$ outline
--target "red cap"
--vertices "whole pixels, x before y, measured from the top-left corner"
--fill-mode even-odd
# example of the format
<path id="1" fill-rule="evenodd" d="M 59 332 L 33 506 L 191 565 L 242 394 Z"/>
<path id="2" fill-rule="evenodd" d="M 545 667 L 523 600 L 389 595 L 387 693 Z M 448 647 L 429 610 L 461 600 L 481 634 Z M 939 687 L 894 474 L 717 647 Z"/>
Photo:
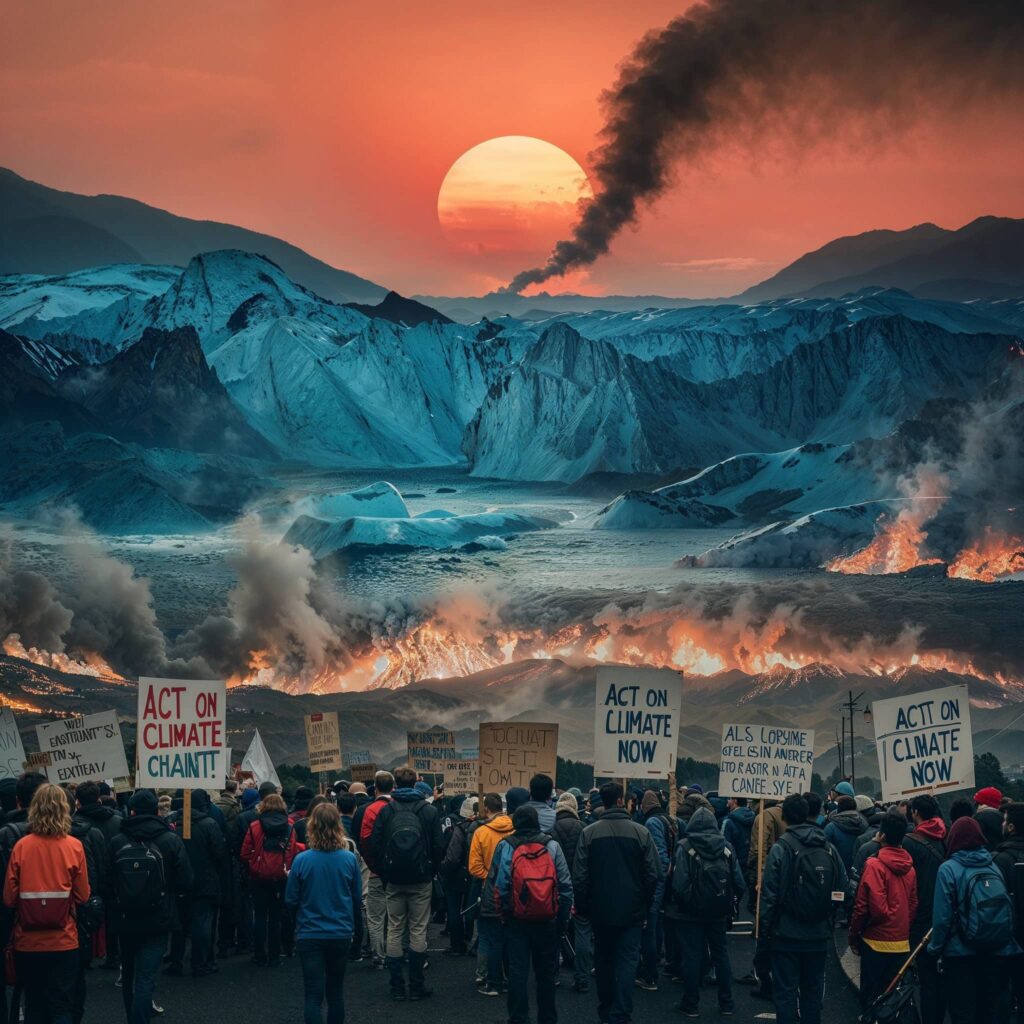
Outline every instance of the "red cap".
<path id="1" fill-rule="evenodd" d="M 980 789 L 974 796 L 974 803 L 989 807 L 996 810 L 1000 809 L 1003 796 L 1001 792 L 996 788 L 991 786 Z"/>

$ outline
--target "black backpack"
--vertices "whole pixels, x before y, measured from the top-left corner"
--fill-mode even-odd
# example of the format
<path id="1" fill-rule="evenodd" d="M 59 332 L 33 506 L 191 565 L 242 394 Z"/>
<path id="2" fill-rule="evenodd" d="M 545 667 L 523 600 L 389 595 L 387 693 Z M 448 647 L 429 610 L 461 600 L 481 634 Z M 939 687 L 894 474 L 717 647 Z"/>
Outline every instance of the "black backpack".
<path id="1" fill-rule="evenodd" d="M 676 903 L 678 907 L 702 920 L 717 920 L 725 918 L 732 912 L 734 901 L 734 891 L 732 875 L 732 864 L 733 854 L 727 844 L 719 855 L 712 857 L 705 856 L 689 840 L 684 839 L 679 847 L 679 857 L 687 857 L 689 884 L 684 892 L 681 887 L 676 894 Z"/>
<path id="2" fill-rule="evenodd" d="M 430 881 L 433 875 L 433 867 L 426 832 L 419 811 L 427 805 L 421 802 L 411 805 L 404 802 L 392 801 L 384 831 L 382 861 L 380 875 L 387 883 L 399 885 L 419 884 Z"/>
<path id="3" fill-rule="evenodd" d="M 260 818 L 263 831 L 263 848 L 264 852 L 283 854 L 290 844 L 293 827 L 286 818 L 283 822 L 267 822 L 265 818 Z"/>
<path id="4" fill-rule="evenodd" d="M 827 842 L 823 845 L 805 845 L 785 832 L 780 838 L 791 851 L 791 858 L 788 883 L 782 907 L 785 912 L 801 921 L 818 922 L 831 917 L 834 909 L 832 893 L 838 889 L 841 877 L 834 849 Z"/>
<path id="5" fill-rule="evenodd" d="M 124 913 L 142 915 L 159 911 L 162 907 L 166 898 L 167 890 L 163 855 L 152 845 L 141 841 L 132 840 L 118 848 L 113 858 L 113 878 L 118 908 Z"/>

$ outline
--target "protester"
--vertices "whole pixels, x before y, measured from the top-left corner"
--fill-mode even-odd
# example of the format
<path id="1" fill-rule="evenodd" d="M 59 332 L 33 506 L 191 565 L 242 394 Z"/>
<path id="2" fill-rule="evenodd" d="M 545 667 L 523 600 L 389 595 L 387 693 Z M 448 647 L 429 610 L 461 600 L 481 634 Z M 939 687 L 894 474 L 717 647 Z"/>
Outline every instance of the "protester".
<path id="1" fill-rule="evenodd" d="M 308 816 L 319 805 L 330 802 L 327 796 L 318 794 L 311 798 L 306 809 L 306 813 L 295 821 L 293 825 L 296 838 L 300 844 L 306 845 Z M 354 813 L 356 808 L 355 801 L 347 793 L 343 793 L 338 799 L 336 805 L 341 816 L 342 825 L 346 832 L 346 836 L 352 839 L 352 829 Z"/>
<path id="2" fill-rule="evenodd" d="M 584 829 L 578 844 L 573 872 L 573 882 L 579 914 L 590 920 L 594 934 L 594 956 L 599 1018 L 609 1024 L 628 1024 L 632 1015 L 633 990 L 640 949 L 642 931 L 647 919 L 650 904 L 662 875 L 658 855 L 650 831 L 629 819 L 623 803 L 623 788 L 618 783 L 610 782 L 601 787 L 600 794 L 604 809 L 598 821 Z"/>
<path id="3" fill-rule="evenodd" d="M 430 921 L 433 880 L 444 851 L 439 812 L 416 788 L 416 771 L 405 764 L 394 772 L 395 787 L 391 801 L 384 805 L 376 816 L 369 841 L 370 859 L 385 886 L 385 901 L 387 916 L 386 952 L 392 998 L 397 1001 L 422 999 L 433 993 L 425 984 L 424 975 L 427 947 L 427 931 Z M 405 982 L 405 966 L 408 962 L 408 991 Z"/>
<path id="4" fill-rule="evenodd" d="M 1004 809 L 1004 837 L 997 847 L 994 857 L 994 862 L 1001 872 L 1014 905 L 1014 936 L 1018 946 L 1024 947 L 1024 803 L 1008 803 Z M 1018 1021 L 1024 1020 L 1024 955 L 1012 958 L 1010 963 L 1013 998 L 1015 1002 Z"/>
<path id="5" fill-rule="evenodd" d="M 672 886 L 682 963 L 683 995 L 676 1008 L 689 1018 L 699 1018 L 701 971 L 705 950 L 709 950 L 716 980 L 720 1013 L 729 1017 L 735 1012 L 731 988 L 732 974 L 727 945 L 727 923 L 732 914 L 735 900 L 741 896 L 745 888 L 744 878 L 736 852 L 719 831 L 714 815 L 705 808 L 699 808 L 691 817 L 685 837 L 680 840 L 675 856 Z"/>
<path id="6" fill-rule="evenodd" d="M 820 1024 L 827 948 L 832 938 L 834 906 L 848 893 L 848 878 L 841 858 L 820 827 L 808 821 L 808 806 L 802 796 L 792 794 L 782 803 L 782 817 L 787 828 L 772 848 L 764 864 L 760 909 L 760 929 L 771 949 L 772 992 L 778 1024 Z"/>
<path id="7" fill-rule="evenodd" d="M 289 815 L 289 822 L 294 826 L 296 822 L 305 817 L 311 801 L 314 796 L 313 790 L 307 786 L 300 786 L 296 788 L 292 804 L 292 809 Z"/>
<path id="8" fill-rule="evenodd" d="M 373 862 L 370 841 L 377 815 L 391 801 L 395 780 L 389 771 L 377 771 L 374 782 L 375 796 L 373 800 L 357 808 L 353 816 L 352 828 L 358 849 L 370 872 L 367 884 L 366 907 L 367 927 L 372 955 L 373 966 L 381 970 L 385 965 L 386 905 L 384 884 L 377 868 Z"/>
<path id="9" fill-rule="evenodd" d="M 998 788 L 990 786 L 978 790 L 974 796 L 974 817 L 981 828 L 988 850 L 994 851 L 1003 838 L 1003 814 L 1002 809 L 1003 797 L 1001 792 Z"/>
<path id="10" fill-rule="evenodd" d="M 960 797 L 953 800 L 949 809 L 949 821 L 951 825 L 962 817 L 973 817 L 975 810 L 975 805 L 971 800 L 965 797 Z"/>
<path id="11" fill-rule="evenodd" d="M 465 919 L 466 900 L 469 884 L 468 866 L 470 847 L 470 834 L 475 818 L 475 799 L 456 797 L 453 801 L 453 811 L 455 815 L 439 870 L 439 875 L 443 884 L 446 900 L 449 947 L 445 955 L 458 957 L 467 954 L 467 943 Z"/>
<path id="12" fill-rule="evenodd" d="M 907 817 L 895 810 L 883 816 L 878 833 L 879 853 L 867 860 L 856 894 L 849 930 L 849 947 L 860 959 L 860 994 L 862 1011 L 867 1013 L 898 972 L 910 952 L 910 929 L 918 904 L 917 881 L 911 856 L 902 846 L 907 829 Z"/>
<path id="13" fill-rule="evenodd" d="M 326 998 L 328 1024 L 344 1024 L 344 977 L 351 950 L 360 948 L 362 926 L 362 878 L 352 845 L 342 826 L 338 809 L 326 801 L 311 807 L 306 830 L 309 848 L 295 858 L 287 881 L 286 902 L 295 912 L 295 935 L 304 981 L 304 1024 L 323 1024 L 322 1007 Z"/>
<path id="14" fill-rule="evenodd" d="M 26 1020 L 31 1023 L 71 1024 L 79 957 L 79 939 L 74 908 L 89 900 L 90 890 L 85 853 L 80 841 L 70 836 L 71 818 L 68 797 L 60 787 L 47 783 L 36 788 L 27 813 L 28 832 L 14 846 L 4 875 L 3 904 L 14 912 L 13 949 L 19 987 L 25 992 Z"/>
<path id="15" fill-rule="evenodd" d="M 484 821 L 473 833 L 470 844 L 468 871 L 477 884 L 474 888 L 479 894 L 477 985 L 480 994 L 492 997 L 499 996 L 503 988 L 503 965 L 505 953 L 505 937 L 493 892 L 493 883 L 489 884 L 490 870 L 497 846 L 514 832 L 511 816 L 503 813 L 502 798 L 494 792 L 484 795 L 483 805 Z"/>
<path id="16" fill-rule="evenodd" d="M 1022 950 L 1014 938 L 1013 907 L 1005 882 L 985 844 L 985 838 L 979 823 L 972 817 L 963 817 L 953 823 L 946 841 L 947 858 L 938 871 L 933 905 L 932 934 L 928 947 L 929 952 L 941 959 L 943 981 L 949 1016 L 952 1024 L 994 1024 L 1007 1021 L 1010 1015 L 1010 957 L 1021 955 Z"/>
<path id="17" fill-rule="evenodd" d="M 781 806 L 777 801 L 761 800 L 761 809 L 756 816 L 751 829 L 751 841 L 747 859 L 748 908 L 752 913 L 757 914 L 759 856 L 762 869 L 772 849 L 786 829 Z M 754 996 L 767 1000 L 772 1000 L 771 957 L 764 929 L 760 929 L 760 938 L 756 943 L 751 972 L 739 980 L 742 984 L 751 984 L 759 986 L 754 990 Z"/>
<path id="18" fill-rule="evenodd" d="M 81 843 L 85 854 L 91 897 L 76 910 L 76 921 L 78 932 L 78 962 L 73 996 L 72 1019 L 73 1024 L 81 1024 L 84 1018 L 87 989 L 86 973 L 91 965 L 94 951 L 94 940 L 98 948 L 103 947 L 102 936 L 106 926 L 105 901 L 109 904 L 109 881 L 107 844 L 101 831 L 74 813 L 71 819 L 70 835 Z M 76 791 L 76 797 L 80 792 L 84 782 Z"/>
<path id="19" fill-rule="evenodd" d="M 751 836 L 755 815 L 753 811 L 747 806 L 748 802 L 744 797 L 731 797 L 727 803 L 727 814 L 723 823 L 722 830 L 724 837 L 733 849 L 740 865 L 747 865 L 751 841 Z"/>
<path id="20" fill-rule="evenodd" d="M 589 920 L 579 914 L 578 909 L 574 906 L 566 937 L 571 954 L 569 961 L 574 971 L 573 992 L 584 993 L 589 991 L 593 958 L 593 936 Z M 562 850 L 570 875 L 573 871 L 578 843 L 584 827 L 581 821 L 577 797 L 570 791 L 559 796 L 556 806 L 556 821 L 551 834 Z"/>
<path id="21" fill-rule="evenodd" d="M 658 971 L 659 922 L 663 904 L 665 884 L 675 847 L 675 831 L 664 812 L 657 794 L 648 789 L 642 796 L 640 804 L 640 819 L 650 833 L 656 849 L 660 868 L 660 878 L 648 908 L 647 919 L 641 941 L 641 953 L 636 980 L 637 986 L 646 991 L 657 991 Z"/>
<path id="22" fill-rule="evenodd" d="M 249 826 L 242 844 L 241 857 L 247 866 L 254 911 L 253 962 L 256 966 L 276 968 L 280 963 L 282 936 L 283 902 L 287 872 L 301 848 L 288 819 L 286 804 L 280 795 L 272 793 L 263 798 L 257 808 L 258 818 Z"/>
<path id="23" fill-rule="evenodd" d="M 543 774 L 537 774 L 532 777 L 529 784 L 529 800 L 526 805 L 533 807 L 536 811 L 541 831 L 550 835 L 556 819 L 556 813 L 550 802 L 554 788 L 554 782 L 550 776 Z"/>
<path id="24" fill-rule="evenodd" d="M 546 832 L 541 832 L 536 807 L 528 802 L 513 814 L 514 835 L 498 844 L 489 873 L 496 907 L 506 928 L 509 967 L 508 990 L 508 1024 L 529 1024 L 528 980 L 531 962 L 535 976 L 538 1024 L 556 1024 L 555 994 L 559 939 L 567 927 L 573 900 L 573 885 L 561 847 Z"/>
<path id="25" fill-rule="evenodd" d="M 230 870 L 234 877 L 233 882 L 235 889 L 236 951 L 240 953 L 251 951 L 253 946 L 254 917 L 252 891 L 248 865 L 242 858 L 242 846 L 249 829 L 258 816 L 258 807 L 261 800 L 270 795 L 278 793 L 274 782 L 266 781 L 257 788 L 252 784 L 243 788 L 240 803 L 240 812 L 229 824 L 227 831 L 227 845 L 231 863 Z"/>
<path id="26" fill-rule="evenodd" d="M 868 831 L 869 827 L 864 815 L 858 810 L 856 798 L 843 795 L 837 800 L 837 810 L 829 817 L 824 829 L 824 836 L 835 848 L 839 854 L 847 874 L 851 870 L 855 851 L 859 844 L 860 838 Z"/>
<path id="27" fill-rule="evenodd" d="M 803 795 L 808 805 L 808 820 L 823 828 L 826 823 L 826 817 L 823 811 L 823 801 L 819 794 L 812 792 L 806 792 Z"/>

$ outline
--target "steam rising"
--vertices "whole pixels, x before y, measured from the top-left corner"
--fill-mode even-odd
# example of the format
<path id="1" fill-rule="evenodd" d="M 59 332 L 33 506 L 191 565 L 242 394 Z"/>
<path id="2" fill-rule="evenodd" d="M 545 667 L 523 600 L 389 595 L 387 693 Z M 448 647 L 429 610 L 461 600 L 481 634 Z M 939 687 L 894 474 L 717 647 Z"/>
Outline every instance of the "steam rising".
<path id="1" fill-rule="evenodd" d="M 616 84 L 601 98 L 607 114 L 601 144 L 592 159 L 599 192 L 584 207 L 572 238 L 558 242 L 545 265 L 518 273 L 506 288 L 511 293 L 588 265 L 606 253 L 620 229 L 636 220 L 641 202 L 651 202 L 670 187 L 677 162 L 693 164 L 725 143 L 799 151 L 841 137 L 845 142 L 874 144 L 937 112 L 959 113 L 987 100 L 1019 98 L 1024 89 L 1024 7 L 1016 0 L 857 0 L 837 4 L 816 0 L 712 0 L 694 6 L 663 29 L 646 35 L 622 66 Z"/>

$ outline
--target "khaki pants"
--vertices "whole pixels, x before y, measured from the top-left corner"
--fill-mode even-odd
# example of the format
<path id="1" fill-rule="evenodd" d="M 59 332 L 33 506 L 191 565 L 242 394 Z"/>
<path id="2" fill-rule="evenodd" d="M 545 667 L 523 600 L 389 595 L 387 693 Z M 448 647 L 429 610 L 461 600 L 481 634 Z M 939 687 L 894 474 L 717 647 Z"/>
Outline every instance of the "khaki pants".
<path id="1" fill-rule="evenodd" d="M 431 914 L 432 882 L 425 882 L 418 885 L 387 886 L 385 894 L 387 913 L 387 938 L 386 942 L 387 956 L 393 959 L 401 958 L 404 954 L 404 941 L 408 932 L 408 949 L 415 953 L 425 953 L 427 949 L 427 933 Z"/>
<path id="2" fill-rule="evenodd" d="M 378 876 L 372 875 L 368 879 L 365 899 L 367 924 L 372 955 L 382 960 L 385 956 L 385 932 L 387 915 L 384 884 Z"/>

